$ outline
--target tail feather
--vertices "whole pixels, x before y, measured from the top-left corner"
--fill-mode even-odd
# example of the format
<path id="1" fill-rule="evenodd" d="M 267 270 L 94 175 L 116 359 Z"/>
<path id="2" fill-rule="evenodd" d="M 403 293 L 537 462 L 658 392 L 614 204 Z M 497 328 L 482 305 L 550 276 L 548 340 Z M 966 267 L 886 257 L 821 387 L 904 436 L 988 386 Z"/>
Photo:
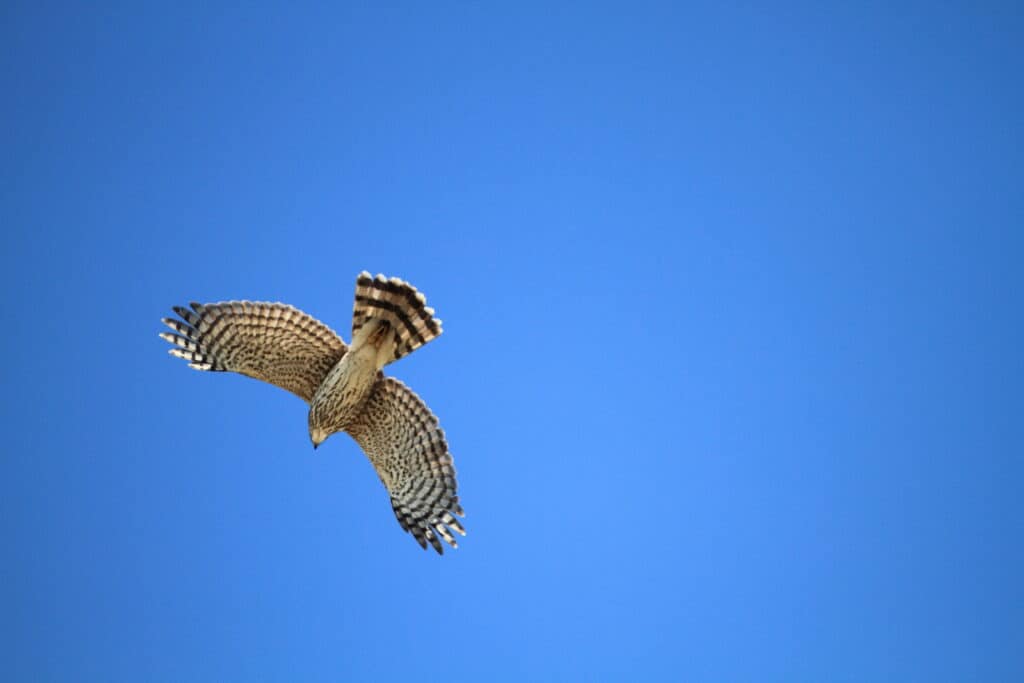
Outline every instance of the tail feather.
<path id="1" fill-rule="evenodd" d="M 426 298 L 410 284 L 397 278 L 386 278 L 382 274 L 374 278 L 365 270 L 357 277 L 352 332 L 354 340 L 358 331 L 371 320 L 385 320 L 395 333 L 395 348 L 393 360 L 397 360 L 442 334 L 441 320 L 434 317 L 434 310 L 426 305 Z"/>

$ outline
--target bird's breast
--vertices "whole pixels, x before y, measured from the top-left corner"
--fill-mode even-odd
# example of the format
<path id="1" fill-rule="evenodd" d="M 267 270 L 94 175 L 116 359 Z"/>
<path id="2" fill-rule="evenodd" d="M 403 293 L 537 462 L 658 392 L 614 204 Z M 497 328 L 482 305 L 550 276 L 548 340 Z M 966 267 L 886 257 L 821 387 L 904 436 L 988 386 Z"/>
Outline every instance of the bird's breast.
<path id="1" fill-rule="evenodd" d="M 319 423 L 333 432 L 343 430 L 359 412 L 375 381 L 377 372 L 373 359 L 360 354 L 347 353 L 331 370 L 316 393 L 312 402 L 312 408 L 317 416 Z"/>

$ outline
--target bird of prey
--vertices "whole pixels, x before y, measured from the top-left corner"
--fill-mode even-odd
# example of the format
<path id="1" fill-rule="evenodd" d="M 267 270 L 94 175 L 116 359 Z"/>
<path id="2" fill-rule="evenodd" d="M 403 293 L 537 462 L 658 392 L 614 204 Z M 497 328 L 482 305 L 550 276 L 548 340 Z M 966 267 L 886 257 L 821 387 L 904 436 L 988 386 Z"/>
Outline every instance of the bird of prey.
<path id="1" fill-rule="evenodd" d="M 455 515 L 465 516 L 459 503 L 453 462 L 437 418 L 417 395 L 396 378 L 383 376 L 382 368 L 442 334 L 441 325 L 423 295 L 407 282 L 379 275 L 375 278 L 365 271 L 357 276 L 350 347 L 326 325 L 292 306 L 279 303 L 235 301 L 172 307 L 179 318 L 161 319 L 175 333 L 161 332 L 160 337 L 175 346 L 168 352 L 187 361 L 191 368 L 204 371 L 232 371 L 273 384 L 298 396 L 309 404 L 308 429 L 314 449 L 334 433 L 344 431 L 353 437 L 367 455 L 388 492 L 397 521 L 425 549 L 428 542 L 440 555 L 444 551 L 439 538 L 457 548 L 452 531 L 466 535 Z"/>

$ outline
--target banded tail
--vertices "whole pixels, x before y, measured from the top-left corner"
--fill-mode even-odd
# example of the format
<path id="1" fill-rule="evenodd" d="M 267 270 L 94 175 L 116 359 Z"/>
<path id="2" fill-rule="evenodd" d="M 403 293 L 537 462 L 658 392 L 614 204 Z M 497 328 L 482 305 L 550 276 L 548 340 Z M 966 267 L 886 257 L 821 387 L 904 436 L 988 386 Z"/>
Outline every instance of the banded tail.
<path id="1" fill-rule="evenodd" d="M 434 317 L 434 310 L 426 305 L 426 298 L 410 284 L 397 278 L 387 278 L 379 273 L 375 279 L 365 270 L 357 277 L 351 338 L 355 339 L 358 331 L 371 320 L 381 320 L 386 322 L 395 333 L 395 347 L 394 356 L 390 362 L 397 360 L 442 334 L 441 320 Z"/>

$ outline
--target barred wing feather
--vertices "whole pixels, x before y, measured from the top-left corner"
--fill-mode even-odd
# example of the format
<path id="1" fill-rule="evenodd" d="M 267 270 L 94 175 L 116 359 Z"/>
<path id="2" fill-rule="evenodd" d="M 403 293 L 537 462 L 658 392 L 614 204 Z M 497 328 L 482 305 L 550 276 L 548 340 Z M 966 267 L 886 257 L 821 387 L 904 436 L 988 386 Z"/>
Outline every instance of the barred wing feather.
<path id="1" fill-rule="evenodd" d="M 164 318 L 163 322 L 175 332 L 159 334 L 174 347 L 168 352 L 187 361 L 192 369 L 211 371 L 233 371 L 280 387 L 309 402 L 329 370 L 341 359 L 347 348 L 341 338 L 326 325 L 294 307 L 280 303 L 233 301 L 207 304 L 191 303 L 190 309 L 178 306 L 172 307 L 179 318 Z"/>
<path id="2" fill-rule="evenodd" d="M 465 535 L 464 529 L 454 515 L 464 516 L 457 494 L 456 473 L 443 431 L 434 415 L 419 397 L 399 380 L 381 375 L 370 394 L 360 418 L 346 430 L 362 447 L 388 491 L 394 512 L 401 526 L 412 535 L 424 549 L 428 542 L 439 554 L 443 553 L 442 539 L 453 547 L 458 547 L 451 531 Z"/>

